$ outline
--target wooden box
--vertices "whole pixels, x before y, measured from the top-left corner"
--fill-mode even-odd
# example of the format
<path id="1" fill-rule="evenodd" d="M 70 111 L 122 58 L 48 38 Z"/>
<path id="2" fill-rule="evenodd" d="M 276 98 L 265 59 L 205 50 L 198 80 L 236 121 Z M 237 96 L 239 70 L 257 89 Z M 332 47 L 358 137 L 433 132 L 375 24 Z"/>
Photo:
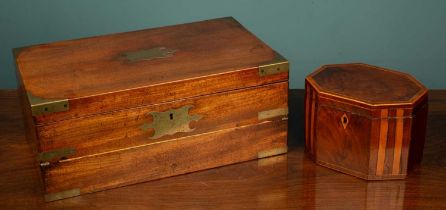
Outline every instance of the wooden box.
<path id="1" fill-rule="evenodd" d="M 285 153 L 287 148 L 288 80 L 288 62 L 232 18 L 222 18 L 200 22 L 38 45 L 16 49 L 15 56 L 28 138 L 35 147 L 42 177 L 47 201 L 55 200 L 87 193 L 196 171 Z"/>
<path id="2" fill-rule="evenodd" d="M 427 89 L 413 77 L 407 74 L 378 67 L 364 64 L 341 64 L 323 66 L 306 78 L 305 117 L 306 150 L 316 163 L 355 176 L 369 180 L 401 179 L 406 177 L 408 170 L 421 161 L 425 138 L 427 114 Z"/>

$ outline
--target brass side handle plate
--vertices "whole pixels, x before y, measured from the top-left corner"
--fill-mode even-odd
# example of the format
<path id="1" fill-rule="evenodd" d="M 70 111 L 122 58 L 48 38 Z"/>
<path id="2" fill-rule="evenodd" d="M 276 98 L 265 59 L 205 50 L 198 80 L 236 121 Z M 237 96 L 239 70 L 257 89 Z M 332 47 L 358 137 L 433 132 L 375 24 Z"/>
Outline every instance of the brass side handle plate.
<path id="1" fill-rule="evenodd" d="M 153 121 L 151 124 L 145 123 L 140 127 L 144 132 L 151 128 L 154 130 L 154 134 L 149 139 L 157 139 L 162 137 L 166 135 L 172 135 L 179 132 L 190 132 L 194 130 L 189 127 L 189 123 L 192 121 L 198 121 L 203 117 L 200 115 L 189 115 L 189 109 L 193 107 L 192 105 L 187 105 L 177 109 L 171 109 L 164 112 L 150 112 L 149 114 L 153 117 Z"/>

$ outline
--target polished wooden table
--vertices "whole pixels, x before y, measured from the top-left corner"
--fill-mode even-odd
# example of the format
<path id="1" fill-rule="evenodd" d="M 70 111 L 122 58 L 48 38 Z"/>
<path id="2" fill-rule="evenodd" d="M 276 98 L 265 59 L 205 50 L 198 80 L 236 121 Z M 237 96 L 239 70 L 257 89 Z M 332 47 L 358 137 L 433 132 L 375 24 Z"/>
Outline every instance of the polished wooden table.
<path id="1" fill-rule="evenodd" d="M 32 153 L 31 148 L 26 144 L 18 100 L 14 91 L 0 91 L 0 209 L 87 209 L 91 208 L 114 209 L 313 209 L 446 209 L 446 91 L 430 91 L 428 130 L 423 162 L 421 166 L 412 171 L 406 180 L 394 181 L 365 181 L 316 165 L 304 154 L 303 111 L 303 90 L 290 90 L 289 143 L 289 154 L 277 156 L 159 180 L 105 191 L 44 204 L 39 178 L 35 172 L 33 162 L 35 157 Z"/>

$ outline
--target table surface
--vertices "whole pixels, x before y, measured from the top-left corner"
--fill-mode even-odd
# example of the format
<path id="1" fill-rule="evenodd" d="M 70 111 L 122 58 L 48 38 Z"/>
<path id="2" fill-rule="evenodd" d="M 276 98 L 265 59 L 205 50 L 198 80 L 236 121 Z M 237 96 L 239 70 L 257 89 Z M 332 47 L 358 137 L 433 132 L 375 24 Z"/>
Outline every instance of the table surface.
<path id="1" fill-rule="evenodd" d="M 114 209 L 264 209 L 436 209 L 446 209 L 446 130 L 443 126 L 446 121 L 446 90 L 436 90 L 430 91 L 428 128 L 423 163 L 408 175 L 408 179 L 395 181 L 366 181 L 316 165 L 304 154 L 303 105 L 303 90 L 290 90 L 289 143 L 289 150 L 288 154 L 177 176 L 85 195 L 49 203 L 45 203 L 41 194 L 40 180 L 34 169 L 31 147 L 26 143 L 20 109 L 15 91 L 11 90 L 0 90 L 0 205 L 1 209 L 41 209 L 86 209 L 91 208 Z"/>

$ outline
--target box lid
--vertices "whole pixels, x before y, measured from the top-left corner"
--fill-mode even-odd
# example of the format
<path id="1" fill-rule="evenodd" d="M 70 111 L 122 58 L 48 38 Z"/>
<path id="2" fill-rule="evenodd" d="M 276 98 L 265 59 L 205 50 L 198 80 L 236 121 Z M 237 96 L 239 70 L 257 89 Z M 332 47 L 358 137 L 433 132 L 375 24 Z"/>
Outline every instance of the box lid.
<path id="1" fill-rule="evenodd" d="M 186 24 L 108 35 L 38 45 L 15 49 L 15 56 L 19 80 L 28 96 L 34 119 L 38 123 L 46 123 L 75 117 L 79 117 L 138 106 L 154 104 L 191 97 L 260 85 L 288 80 L 288 62 L 268 46 L 248 31 L 233 18 L 229 17 Z"/>
<path id="2" fill-rule="evenodd" d="M 427 88 L 425 87 L 411 75 L 405 73 L 365 64 L 359 63 L 354 63 L 350 64 L 340 64 L 324 65 L 306 78 L 308 82 L 316 88 L 318 92 L 327 96 L 349 101 L 353 101 L 360 104 L 370 107 L 395 106 L 413 106 L 422 99 L 427 93 Z"/>

